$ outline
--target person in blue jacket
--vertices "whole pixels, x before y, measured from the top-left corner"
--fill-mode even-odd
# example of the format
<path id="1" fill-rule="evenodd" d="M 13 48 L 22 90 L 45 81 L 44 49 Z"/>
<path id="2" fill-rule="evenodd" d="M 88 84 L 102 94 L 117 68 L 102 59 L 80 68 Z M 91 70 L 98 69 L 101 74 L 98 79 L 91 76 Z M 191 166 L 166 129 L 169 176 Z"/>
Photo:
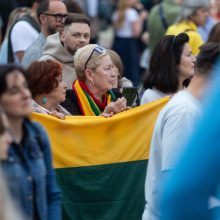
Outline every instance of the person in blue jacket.
<path id="1" fill-rule="evenodd" d="M 17 206 L 22 212 L 26 219 L 35 220 L 61 220 L 61 207 L 60 209 L 61 194 L 55 180 L 55 173 L 52 164 L 51 154 L 49 141 L 46 133 L 40 125 L 31 121 L 28 116 L 32 111 L 31 98 L 31 94 L 27 86 L 27 83 L 25 77 L 25 71 L 20 67 L 13 64 L 6 65 L 0 65 L 0 104 L 4 110 L 9 120 L 9 128 L 12 134 L 13 140 L 9 147 L 6 159 L 1 161 L 1 166 L 6 178 L 6 182 L 10 192 Z"/>
<path id="2" fill-rule="evenodd" d="M 220 90 L 219 86 L 220 78 L 220 60 L 214 70 L 215 75 L 212 80 L 210 88 L 207 94 L 208 99 L 206 102 L 206 109 L 200 122 L 198 127 L 189 141 L 184 152 L 172 174 L 168 179 L 162 191 L 161 200 L 161 204 L 162 220 L 197 220 L 220 219 L 219 211 L 211 212 L 209 208 L 209 197 L 214 195 L 219 199 L 220 173 L 220 162 L 219 158 L 220 152 L 220 143 L 219 139 L 220 133 L 220 101 L 219 103 L 220 95 Z"/>

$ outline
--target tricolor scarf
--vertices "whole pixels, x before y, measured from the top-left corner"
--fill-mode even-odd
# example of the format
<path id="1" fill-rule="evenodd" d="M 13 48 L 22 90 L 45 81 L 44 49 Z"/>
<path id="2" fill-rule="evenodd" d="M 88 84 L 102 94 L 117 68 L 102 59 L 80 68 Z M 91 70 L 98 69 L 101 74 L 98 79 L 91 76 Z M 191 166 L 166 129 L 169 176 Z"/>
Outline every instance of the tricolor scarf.
<path id="1" fill-rule="evenodd" d="M 112 101 L 114 101 L 117 99 L 116 98 L 113 92 L 110 90 L 105 94 L 104 94 L 102 98 L 102 102 L 100 101 L 96 98 L 95 97 L 88 88 L 82 81 L 77 80 L 73 83 L 72 87 L 75 92 L 82 114 L 86 116 L 97 116 L 101 114 L 104 110 L 107 105 Z"/>

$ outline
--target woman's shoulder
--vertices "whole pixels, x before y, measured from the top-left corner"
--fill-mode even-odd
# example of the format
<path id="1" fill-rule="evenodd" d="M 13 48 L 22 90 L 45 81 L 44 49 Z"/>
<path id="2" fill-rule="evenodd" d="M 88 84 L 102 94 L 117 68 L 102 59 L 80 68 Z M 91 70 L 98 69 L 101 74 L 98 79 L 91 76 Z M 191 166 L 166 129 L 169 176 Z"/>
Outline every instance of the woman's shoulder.
<path id="1" fill-rule="evenodd" d="M 135 9 L 131 8 L 128 8 L 126 11 L 126 16 L 133 19 L 137 19 L 139 17 L 138 13 Z"/>
<path id="2" fill-rule="evenodd" d="M 31 120 L 28 118 L 26 118 L 24 122 L 25 127 L 27 128 L 29 132 L 36 133 L 34 134 L 44 133 L 45 131 L 44 127 L 39 123 Z"/>
<path id="3" fill-rule="evenodd" d="M 154 88 L 152 89 L 147 89 L 144 93 L 141 99 L 141 104 L 143 104 L 151 102 L 164 97 L 165 95 L 166 97 L 166 94 Z"/>
<path id="4" fill-rule="evenodd" d="M 65 101 L 61 103 L 61 106 L 65 108 L 71 115 L 82 115 L 82 113 L 81 113 L 78 101 L 77 96 L 74 90 L 72 89 L 68 89 L 66 92 L 66 96 Z"/>

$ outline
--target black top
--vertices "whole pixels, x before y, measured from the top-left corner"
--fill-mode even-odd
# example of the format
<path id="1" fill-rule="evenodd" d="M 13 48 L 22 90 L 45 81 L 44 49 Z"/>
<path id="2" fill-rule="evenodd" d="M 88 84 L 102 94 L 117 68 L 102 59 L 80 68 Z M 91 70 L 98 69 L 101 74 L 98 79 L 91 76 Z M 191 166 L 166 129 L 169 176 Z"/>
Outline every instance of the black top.
<path id="1" fill-rule="evenodd" d="M 60 104 L 62 105 L 60 106 L 62 106 L 72 115 L 83 115 L 80 108 L 77 97 L 74 90 L 72 89 L 70 89 L 66 91 L 66 98 L 64 102 Z M 113 92 L 116 97 L 117 98 L 121 97 L 121 93 L 118 91 L 113 90 L 112 92 Z"/>

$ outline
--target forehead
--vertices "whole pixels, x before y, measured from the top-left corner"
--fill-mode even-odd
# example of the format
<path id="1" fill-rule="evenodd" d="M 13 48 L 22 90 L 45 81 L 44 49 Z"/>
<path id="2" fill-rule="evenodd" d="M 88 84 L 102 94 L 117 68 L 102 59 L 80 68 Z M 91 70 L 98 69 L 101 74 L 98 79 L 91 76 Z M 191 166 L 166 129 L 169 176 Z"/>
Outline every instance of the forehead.
<path id="1" fill-rule="evenodd" d="M 6 80 L 8 89 L 9 88 L 24 82 L 26 81 L 23 75 L 20 71 L 16 70 L 15 70 L 11 72 L 7 75 Z"/>
<path id="2" fill-rule="evenodd" d="M 67 10 L 65 4 L 61 1 L 56 0 L 52 0 L 50 1 L 49 2 L 49 9 L 47 9 L 51 12 L 56 13 L 67 13 Z"/>
<path id="3" fill-rule="evenodd" d="M 90 28 L 88 24 L 84 23 L 73 23 L 67 27 L 67 31 L 74 33 L 78 32 L 83 33 L 90 33 Z M 66 27 L 65 28 L 66 30 Z"/>
<path id="4" fill-rule="evenodd" d="M 109 55 L 107 54 L 101 57 L 102 58 L 97 59 L 97 63 L 100 65 L 112 65 L 112 61 Z"/>
<path id="5" fill-rule="evenodd" d="M 183 47 L 183 54 L 184 54 L 188 53 L 192 51 L 191 48 L 188 43 L 185 43 Z"/>

